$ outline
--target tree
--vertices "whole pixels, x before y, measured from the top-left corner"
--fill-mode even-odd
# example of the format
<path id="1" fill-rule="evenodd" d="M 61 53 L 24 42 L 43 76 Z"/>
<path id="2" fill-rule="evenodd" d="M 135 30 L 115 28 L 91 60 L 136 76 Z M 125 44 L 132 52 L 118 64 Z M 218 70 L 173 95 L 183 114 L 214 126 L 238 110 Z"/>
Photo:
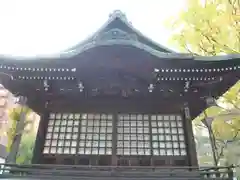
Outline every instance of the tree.
<path id="1" fill-rule="evenodd" d="M 31 164 L 32 156 L 33 156 L 33 152 L 35 141 L 36 134 L 35 134 L 32 132 L 28 133 L 24 133 L 22 137 L 21 143 L 19 149 L 17 157 L 16 162 L 20 164 Z"/>
<path id="2" fill-rule="evenodd" d="M 222 54 L 240 53 L 240 0 L 187 0 L 187 8 L 179 14 L 177 18 L 168 19 L 168 25 L 173 31 L 173 35 L 170 41 L 182 51 L 190 53 L 196 56 L 202 55 L 211 56 Z M 212 117 L 211 129 L 214 134 L 216 144 L 218 159 L 219 163 L 223 156 L 229 154 L 233 155 L 233 153 L 228 153 L 225 151 L 231 151 L 233 146 L 240 152 L 239 140 L 240 136 L 240 81 L 237 84 L 219 99 L 217 100 L 215 105 L 205 110 L 193 123 L 200 126 L 207 127 L 202 122 L 208 117 Z M 234 153 L 235 161 L 231 163 L 236 164 L 236 159 L 240 157 L 238 153 Z M 229 161 L 234 158 L 224 157 Z"/>
<path id="3" fill-rule="evenodd" d="M 173 35 L 171 39 L 172 43 L 176 45 L 180 50 L 198 55 L 208 55 L 212 56 L 224 53 L 225 54 L 240 53 L 240 0 L 188 0 L 187 6 L 188 5 L 187 9 L 179 14 L 178 19 L 169 19 L 169 24 L 173 30 Z"/>
<path id="4" fill-rule="evenodd" d="M 33 111 L 27 107 L 18 106 L 13 108 L 9 111 L 9 128 L 8 128 L 6 133 L 8 138 L 7 151 L 9 152 L 11 151 L 11 147 L 13 143 L 16 136 L 17 135 L 21 134 L 22 135 L 22 140 L 20 146 L 18 150 L 18 153 L 16 161 L 18 163 L 26 163 L 31 161 L 31 152 L 33 147 L 34 141 L 34 136 L 30 136 L 32 127 L 28 128 L 29 124 L 31 126 L 33 125 L 32 120 L 27 116 Z M 24 127 L 21 131 L 17 132 L 16 131 L 17 122 L 21 119 L 20 118 L 22 112 L 23 112 L 26 114 L 26 118 L 24 123 Z M 24 134 L 28 134 L 26 135 L 24 136 Z"/>
<path id="5" fill-rule="evenodd" d="M 220 140 L 225 141 L 231 141 L 240 139 L 240 83 L 237 83 L 237 84 L 224 94 L 220 99 L 216 100 L 216 101 L 215 105 L 208 108 L 196 118 L 194 122 L 196 126 L 201 126 L 206 124 L 202 124 L 203 120 L 207 118 L 212 118 L 213 120 L 211 126 L 216 139 L 220 141 Z"/>

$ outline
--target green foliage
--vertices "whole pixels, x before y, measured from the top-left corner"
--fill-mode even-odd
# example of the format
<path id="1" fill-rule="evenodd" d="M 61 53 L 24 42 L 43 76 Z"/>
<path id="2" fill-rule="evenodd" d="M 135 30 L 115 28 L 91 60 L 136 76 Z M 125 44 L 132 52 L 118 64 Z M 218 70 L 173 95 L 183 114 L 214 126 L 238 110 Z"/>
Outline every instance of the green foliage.
<path id="1" fill-rule="evenodd" d="M 239 0 L 188 0 L 188 6 L 186 10 L 180 13 L 177 19 L 168 20 L 168 26 L 175 31 L 170 41 L 179 48 L 183 51 L 190 52 L 195 54 L 206 55 L 215 55 L 223 53 L 225 54 L 236 53 L 240 53 L 240 4 Z"/>
<path id="2" fill-rule="evenodd" d="M 181 50 L 200 55 L 215 55 L 223 53 L 227 54 L 232 53 L 240 53 L 240 0 L 187 0 L 187 8 L 179 14 L 178 18 L 168 21 L 168 25 L 174 30 L 173 36 L 170 40 Z M 212 125 L 213 131 L 218 139 L 227 140 L 239 137 L 238 133 L 240 129 L 240 81 L 235 86 L 224 95 L 219 101 L 226 106 L 225 108 L 218 106 L 211 107 L 195 119 L 197 125 L 200 125 L 205 116 L 212 117 L 216 120 Z"/>
<path id="3" fill-rule="evenodd" d="M 223 54 L 240 53 L 240 0 L 188 0 L 186 9 L 180 13 L 177 18 L 168 20 L 168 25 L 173 31 L 173 35 L 169 42 L 173 44 L 180 50 L 195 55 L 200 55 L 213 56 Z M 240 158 L 239 154 L 240 150 L 240 143 L 239 145 L 240 137 L 240 82 L 239 82 L 218 100 L 216 105 L 208 108 L 194 120 L 194 124 L 196 127 L 200 127 L 204 129 L 205 125 L 203 122 L 206 117 L 211 117 L 213 120 L 211 126 L 216 139 L 217 155 L 218 155 L 217 159 L 221 165 L 240 164 Z M 199 131 L 197 131 L 195 139 L 196 139 L 200 165 L 203 164 L 209 163 L 209 152 L 204 151 L 206 144 L 203 134 Z"/>
<path id="4" fill-rule="evenodd" d="M 37 136 L 32 132 L 30 133 L 25 133 L 23 134 L 19 150 L 16 161 L 19 164 L 30 164 L 32 159 L 34 146 L 35 142 L 35 138 L 33 137 Z"/>
<path id="5" fill-rule="evenodd" d="M 10 152 L 11 151 L 11 147 L 14 137 L 16 133 L 16 131 L 17 119 L 13 119 L 11 122 L 11 125 L 8 130 L 6 134 L 7 134 L 7 139 L 8 139 L 7 143 L 8 141 L 6 148 L 7 152 Z"/>
<path id="6" fill-rule="evenodd" d="M 240 164 L 240 111 L 239 107 L 240 99 L 240 83 L 238 83 L 234 86 L 220 98 L 217 102 L 216 106 L 213 106 L 207 109 L 193 121 L 196 128 L 201 128 L 206 130 L 206 126 L 202 123 L 206 117 L 212 117 L 213 119 L 211 126 L 215 137 L 217 161 L 219 165 L 225 166 L 233 164 L 237 165 Z M 196 134 L 196 139 L 198 139 L 199 145 L 197 146 L 199 157 L 198 157 L 200 165 L 209 165 L 213 160 L 211 157 L 211 152 L 205 152 L 211 150 L 211 145 L 206 149 L 206 145 L 210 145 L 210 143 L 202 139 L 207 138 L 198 132 Z M 240 170 L 238 167 L 236 172 L 239 178 L 240 176 Z"/>
<path id="7" fill-rule="evenodd" d="M 28 108 L 24 107 L 18 107 L 11 109 L 9 112 L 9 118 L 10 120 L 9 125 L 9 129 L 8 129 L 6 134 L 7 134 L 8 141 L 7 148 L 8 153 L 11 149 L 11 146 L 14 138 L 16 134 L 16 129 L 17 123 L 20 119 L 20 115 L 22 111 L 26 113 L 27 114 L 28 114 L 32 111 Z"/>
<path id="8" fill-rule="evenodd" d="M 203 126 L 202 122 L 206 117 L 210 117 L 213 118 L 212 127 L 213 132 L 217 140 L 228 141 L 240 139 L 240 105 L 240 82 L 239 82 L 234 86 L 227 92 L 217 101 L 217 105 L 215 106 L 210 107 L 207 109 L 202 113 L 194 120 L 194 124 L 198 126 Z"/>
<path id="9" fill-rule="evenodd" d="M 6 133 L 8 138 L 7 151 L 9 152 L 11 151 L 11 147 L 14 140 L 14 137 L 18 134 L 22 134 L 22 138 L 21 143 L 19 148 L 19 152 L 17 158 L 17 163 L 24 163 L 24 164 L 29 162 L 30 163 L 32 156 L 32 151 L 34 144 L 34 135 L 33 135 L 26 130 L 26 128 L 28 124 L 32 124 L 32 120 L 28 118 L 28 116 L 32 111 L 28 107 L 24 107 L 20 106 L 14 108 L 9 111 L 9 118 L 10 122 L 9 123 L 9 127 Z M 20 132 L 16 132 L 16 127 L 19 120 L 20 120 L 21 112 L 25 112 L 26 116 L 24 127 Z"/>

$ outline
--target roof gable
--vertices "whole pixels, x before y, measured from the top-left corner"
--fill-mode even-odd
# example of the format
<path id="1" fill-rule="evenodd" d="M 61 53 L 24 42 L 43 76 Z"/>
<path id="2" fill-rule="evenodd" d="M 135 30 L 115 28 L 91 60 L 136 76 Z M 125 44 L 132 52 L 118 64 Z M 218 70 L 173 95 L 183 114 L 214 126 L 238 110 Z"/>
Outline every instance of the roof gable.
<path id="1" fill-rule="evenodd" d="M 117 10 L 110 14 L 108 21 L 99 29 L 99 30 L 89 37 L 80 43 L 72 47 L 64 52 L 65 53 L 69 53 L 73 52 L 77 53 L 76 51 L 80 50 L 81 49 L 87 44 L 101 40 L 103 41 L 112 40 L 126 40 L 143 44 L 144 46 L 148 46 L 152 49 L 156 51 L 158 51 L 162 53 L 175 53 L 175 52 L 153 41 L 147 37 L 142 34 L 141 32 L 134 28 L 130 22 L 127 19 L 125 14 L 118 10 Z"/>

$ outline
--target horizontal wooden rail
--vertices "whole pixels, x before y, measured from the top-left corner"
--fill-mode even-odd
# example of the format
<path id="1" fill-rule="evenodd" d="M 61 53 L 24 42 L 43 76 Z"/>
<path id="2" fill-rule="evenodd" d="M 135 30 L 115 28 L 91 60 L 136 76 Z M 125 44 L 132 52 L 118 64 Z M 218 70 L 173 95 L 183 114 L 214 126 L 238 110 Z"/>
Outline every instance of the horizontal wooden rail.
<path id="1" fill-rule="evenodd" d="M 203 179 L 220 180 L 233 180 L 233 172 L 232 167 L 193 167 L 189 167 L 185 166 L 181 167 L 167 167 L 145 166 L 91 166 L 69 165 L 62 165 L 32 164 L 28 165 L 6 164 L 0 164 L 0 178 L 28 178 L 32 179 L 36 178 L 69 179 L 95 180 L 99 179 L 106 180 L 112 180 L 116 179 L 123 180 L 129 179 L 133 180 L 137 179 L 154 180 L 161 179 L 178 180 L 183 179 L 188 180 L 199 180 Z"/>

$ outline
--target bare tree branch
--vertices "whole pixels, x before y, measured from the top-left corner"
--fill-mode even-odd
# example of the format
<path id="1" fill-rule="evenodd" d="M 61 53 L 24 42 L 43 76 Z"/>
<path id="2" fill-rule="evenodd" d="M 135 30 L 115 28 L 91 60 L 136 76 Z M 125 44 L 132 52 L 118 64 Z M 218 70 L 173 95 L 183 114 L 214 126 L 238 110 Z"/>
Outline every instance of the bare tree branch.
<path id="1" fill-rule="evenodd" d="M 199 44 L 200 51 L 201 49 L 204 53 L 204 54 L 208 55 L 209 54 L 214 55 L 216 54 L 212 52 L 214 51 L 209 52 L 204 46 L 202 41 L 200 41 Z"/>
<path id="2" fill-rule="evenodd" d="M 227 145 L 226 141 L 222 147 L 221 145 L 220 152 L 216 151 L 218 152 L 217 157 L 217 163 L 219 163 L 219 162 L 222 156 L 223 158 L 224 154 L 224 150 L 227 146 Z"/>
<path id="3" fill-rule="evenodd" d="M 220 151 L 221 152 L 218 152 L 217 162 L 219 163 L 219 160 L 222 159 L 220 158 L 224 156 L 224 149 L 227 148 L 228 144 L 230 141 L 224 141 L 226 142 L 219 140 L 221 139 L 215 139 L 217 140 L 224 144 L 224 145 L 221 146 Z M 237 141 L 236 140 L 237 138 L 239 134 L 239 133 L 238 131 L 232 139 L 231 142 Z"/>

